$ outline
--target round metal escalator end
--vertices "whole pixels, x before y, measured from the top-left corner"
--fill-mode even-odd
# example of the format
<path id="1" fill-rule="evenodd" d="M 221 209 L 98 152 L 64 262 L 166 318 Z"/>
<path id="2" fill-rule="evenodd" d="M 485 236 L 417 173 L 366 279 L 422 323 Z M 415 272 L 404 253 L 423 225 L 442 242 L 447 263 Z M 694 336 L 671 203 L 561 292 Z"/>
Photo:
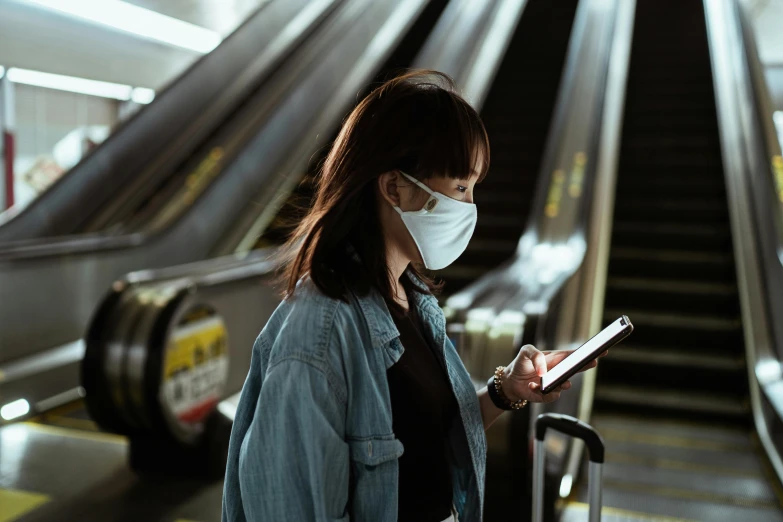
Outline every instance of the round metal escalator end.
<path id="1" fill-rule="evenodd" d="M 115 284 L 101 302 L 91 320 L 85 336 L 85 354 L 80 366 L 80 375 L 81 385 L 85 391 L 85 405 L 90 416 L 103 430 L 114 433 L 127 434 L 131 428 L 125 421 L 113 399 L 111 392 L 111 387 L 104 369 L 106 362 L 106 342 L 116 322 L 116 311 L 119 306 L 125 286 Z"/>

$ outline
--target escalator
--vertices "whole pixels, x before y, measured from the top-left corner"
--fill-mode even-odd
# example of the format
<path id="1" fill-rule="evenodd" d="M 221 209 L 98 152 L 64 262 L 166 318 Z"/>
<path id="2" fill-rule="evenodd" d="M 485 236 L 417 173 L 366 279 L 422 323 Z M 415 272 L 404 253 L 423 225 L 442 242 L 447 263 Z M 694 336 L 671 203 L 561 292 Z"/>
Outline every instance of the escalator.
<path id="1" fill-rule="evenodd" d="M 24 398 L 33 405 L 69 391 L 69 398 L 78 391 L 79 363 L 85 350 L 82 338 L 97 305 L 115 280 L 132 271 L 198 262 L 213 257 L 220 244 L 237 231 L 247 231 L 259 213 L 271 207 L 276 194 L 287 191 L 285 184 L 298 173 L 352 104 L 357 90 L 371 81 L 395 51 L 414 55 L 448 2 L 415 0 L 398 3 L 346 0 L 338 2 L 312 1 L 299 14 L 320 7 L 337 5 L 288 59 L 278 65 L 274 77 L 246 93 L 247 97 L 210 135 L 204 136 L 191 155 L 161 170 L 163 183 L 151 187 L 174 187 L 175 198 L 164 201 L 154 198 L 128 198 L 130 204 L 117 215 L 134 216 L 135 212 L 153 210 L 139 221 L 140 227 L 128 230 L 110 213 L 107 225 L 120 225 L 119 235 L 63 237 L 45 243 L 0 245 L 0 372 L 5 372 L 0 391 L 5 397 Z"/>
<path id="2" fill-rule="evenodd" d="M 690 520 L 783 520 L 779 492 L 753 432 L 735 266 L 704 10 L 698 0 L 638 0 L 626 96 L 604 314 L 605 325 L 626 313 L 636 326 L 633 335 L 599 364 L 592 423 L 607 441 L 607 460 L 604 470 L 604 505 L 635 520 L 651 515 L 680 517 Z M 577 520 L 574 510 L 566 510 L 564 520 Z M 575 498 L 584 501 L 587 487 L 581 487 Z"/>
<path id="3" fill-rule="evenodd" d="M 267 286 L 266 269 L 252 253 L 245 264 L 234 259 L 228 268 L 212 261 L 154 276 L 152 272 L 128 278 L 101 307 L 88 337 L 84 373 L 97 378 L 84 380 L 91 412 L 105 429 L 127 433 L 126 421 L 114 422 L 117 416 L 144 417 L 166 405 L 151 406 L 164 401 L 153 393 L 160 384 L 160 376 L 146 375 L 147 389 L 143 389 L 137 376 L 146 373 L 139 365 L 142 360 L 157 360 L 166 349 L 160 342 L 147 343 L 145 357 L 131 354 L 138 349 L 125 341 L 127 317 L 132 310 L 141 326 L 167 324 L 166 330 L 178 328 L 177 318 L 195 303 L 211 306 L 223 318 L 231 340 L 231 372 L 224 392 L 230 395 L 239 389 L 249 366 L 250 348 L 278 295 Z M 491 39 L 492 47 L 504 58 L 489 90 L 492 75 L 486 73 L 486 59 L 474 67 L 482 72 L 487 89 L 478 99 L 487 98 L 482 114 L 487 123 L 497 160 L 488 178 L 477 191 L 477 201 L 485 214 L 498 220 L 525 214 L 524 207 L 532 197 L 556 100 L 578 2 L 570 0 L 553 4 L 545 0 L 531 0 L 525 3 L 505 2 L 506 6 L 525 5 L 519 24 L 509 24 L 510 44 L 504 54 Z M 315 156 L 303 180 L 287 199 L 288 203 L 270 205 L 276 211 L 260 234 L 250 236 L 256 247 L 273 247 L 284 240 L 291 224 L 312 197 L 313 180 L 319 161 Z M 524 223 L 513 229 L 493 227 L 491 218 L 477 235 L 478 239 L 496 241 L 494 258 L 481 260 L 481 247 L 473 246 L 473 270 L 461 279 L 444 272 L 448 292 L 484 273 L 513 254 Z M 514 469 L 489 464 L 487 513 L 502 514 L 519 495 L 508 478 Z M 401 48 L 389 61 L 382 75 L 410 62 L 412 53 Z M 118 372 L 107 376 L 111 356 L 116 361 L 125 356 L 127 380 Z M 488 15 L 502 22 L 504 11 L 486 3 Z M 461 5 L 467 15 L 476 4 L 469 0 L 462 2 L 450 2 L 448 8 Z M 484 44 L 481 40 L 465 49 L 469 55 L 485 57 L 478 51 Z M 122 344 L 127 344 L 127 355 L 117 355 Z M 449 41 L 459 43 L 465 36 L 451 36 Z M 135 332 L 133 338 L 146 338 L 145 333 Z M 230 237 L 223 243 L 236 245 L 237 241 Z M 461 87 L 468 83 L 455 74 Z M 247 233 L 238 242 L 248 242 Z"/>
<path id="4" fill-rule="evenodd" d="M 156 96 L 155 100 L 113 130 L 111 136 L 21 211 L 14 209 L 0 215 L 0 242 L 19 241 L 103 232 L 112 224 L 105 220 L 128 202 L 149 199 L 159 181 L 194 153 L 194 149 L 254 90 L 274 77 L 280 66 L 339 6 L 339 0 L 294 0 L 290 2 L 264 2 L 231 34 L 214 50 L 198 60 Z"/>
<path id="5" fill-rule="evenodd" d="M 542 0 L 529 0 L 481 111 L 481 116 L 489 135 L 491 152 L 490 173 L 476 189 L 476 202 L 480 209 L 480 215 L 474 235 L 464 254 L 452 265 L 435 273 L 445 283 L 442 295 L 444 299 L 512 257 L 526 224 L 553 113 L 578 0 L 569 0 L 553 3 Z M 261 248 L 282 244 L 313 197 L 313 183 L 319 161 L 313 161 L 309 172 L 267 230 L 258 239 L 254 247 Z"/>
<path id="6" fill-rule="evenodd" d="M 553 2 L 531 0 L 528 4 L 481 113 L 490 140 L 491 162 L 489 175 L 476 189 L 476 203 L 480 211 L 476 229 L 465 253 L 453 264 L 437 274 L 445 280 L 444 297 L 457 292 L 471 282 L 512 257 L 527 223 L 557 96 L 577 5 L 577 0 Z"/>

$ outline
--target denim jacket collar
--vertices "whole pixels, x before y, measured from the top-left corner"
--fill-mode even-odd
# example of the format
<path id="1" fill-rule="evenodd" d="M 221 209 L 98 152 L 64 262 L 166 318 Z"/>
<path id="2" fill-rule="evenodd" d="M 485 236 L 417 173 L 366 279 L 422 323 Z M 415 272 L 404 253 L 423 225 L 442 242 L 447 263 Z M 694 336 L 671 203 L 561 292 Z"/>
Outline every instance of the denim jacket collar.
<path id="1" fill-rule="evenodd" d="M 378 291 L 373 288 L 368 292 L 362 295 L 354 292 L 355 297 L 366 319 L 370 331 L 373 347 L 384 350 L 384 360 L 387 369 L 394 365 L 403 354 L 404 349 L 399 341 L 399 331 L 394 323 L 387 305 Z M 442 312 L 438 306 L 436 298 L 430 294 L 423 294 L 419 292 L 412 292 L 412 302 L 420 316 L 428 319 L 424 324 L 432 324 L 434 331 L 443 330 L 445 321 Z M 423 290 L 427 288 L 413 273 L 406 272 L 414 284 Z"/>
<path id="2" fill-rule="evenodd" d="M 384 359 L 387 370 L 396 363 L 405 351 L 399 341 L 399 332 L 392 319 L 391 314 L 384 299 L 375 288 L 371 288 L 368 292 L 362 295 L 356 292 L 352 292 L 358 303 L 367 321 L 371 336 L 373 347 L 384 349 Z M 445 320 L 434 295 L 418 292 L 413 292 L 413 305 L 422 317 L 428 318 L 436 330 L 445 328 Z M 416 275 L 406 269 L 405 273 L 416 287 L 427 293 L 428 287 Z M 355 249 L 349 245 L 348 250 L 352 258 L 357 261 L 361 261 Z"/>

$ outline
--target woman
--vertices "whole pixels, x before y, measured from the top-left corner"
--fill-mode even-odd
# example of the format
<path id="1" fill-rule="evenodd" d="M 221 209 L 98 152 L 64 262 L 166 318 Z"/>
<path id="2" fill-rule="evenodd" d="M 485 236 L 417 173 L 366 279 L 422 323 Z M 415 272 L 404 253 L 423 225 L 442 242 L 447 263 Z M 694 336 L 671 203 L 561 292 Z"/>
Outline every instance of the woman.
<path id="1" fill-rule="evenodd" d="M 475 185 L 488 173 L 489 141 L 478 114 L 455 92 L 449 78 L 433 71 L 418 71 L 396 77 L 371 92 L 348 116 L 323 165 L 314 205 L 290 239 L 284 264 L 285 298 L 258 337 L 232 430 L 224 493 L 223 521 L 408 521 L 481 520 L 484 485 L 486 442 L 484 432 L 505 410 L 522 408 L 527 401 L 548 402 L 558 399 L 561 389 L 542 396 L 539 377 L 568 354 L 545 354 L 528 345 L 478 393 L 445 332 L 445 321 L 433 293 L 438 287 L 415 266 L 436 270 L 449 265 L 465 250 L 476 223 Z"/>

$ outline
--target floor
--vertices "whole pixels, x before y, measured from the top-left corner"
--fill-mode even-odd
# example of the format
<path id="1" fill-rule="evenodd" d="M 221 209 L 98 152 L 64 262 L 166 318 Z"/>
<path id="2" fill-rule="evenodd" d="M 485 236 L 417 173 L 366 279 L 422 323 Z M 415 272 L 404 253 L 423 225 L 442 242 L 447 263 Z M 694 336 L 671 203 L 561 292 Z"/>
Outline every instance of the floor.
<path id="1" fill-rule="evenodd" d="M 603 471 L 603 521 L 703 521 L 714 522 L 729 521 L 768 522 L 783 521 L 783 493 L 775 481 L 754 435 L 740 428 L 706 426 L 685 421 L 666 421 L 605 415 L 595 415 L 592 422 L 606 442 L 606 461 Z M 574 522 L 587 519 L 587 487 L 583 480 L 565 507 L 562 522 Z"/>
<path id="2" fill-rule="evenodd" d="M 127 466 L 127 441 L 123 437 L 98 432 L 79 403 L 53 411 L 46 416 L 0 428 L 0 522 L 139 522 L 219 522 L 221 513 L 222 481 L 208 482 L 192 479 L 138 478 Z"/>

